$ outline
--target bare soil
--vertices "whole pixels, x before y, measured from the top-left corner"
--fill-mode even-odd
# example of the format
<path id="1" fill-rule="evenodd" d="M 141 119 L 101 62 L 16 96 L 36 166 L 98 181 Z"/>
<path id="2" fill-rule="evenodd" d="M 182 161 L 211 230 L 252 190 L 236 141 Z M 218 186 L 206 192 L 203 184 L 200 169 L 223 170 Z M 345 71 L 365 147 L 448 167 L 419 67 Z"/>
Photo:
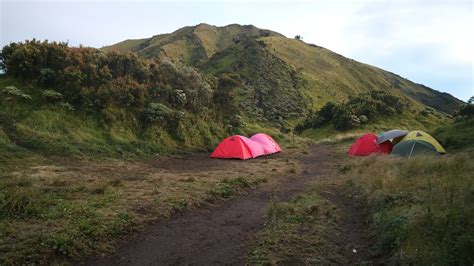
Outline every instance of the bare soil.
<path id="1" fill-rule="evenodd" d="M 311 145 L 308 154 L 301 156 L 302 169 L 296 174 L 283 173 L 281 178 L 255 189 L 234 197 L 229 200 L 197 210 L 176 215 L 170 219 L 158 222 L 152 225 L 146 232 L 133 236 L 112 255 L 83 262 L 87 265 L 187 265 L 191 264 L 196 265 L 225 264 L 238 265 L 245 264 L 251 237 L 265 225 L 265 212 L 269 203 L 275 199 L 285 201 L 303 191 L 310 185 L 318 182 L 327 185 L 328 189 L 323 195 L 346 213 L 341 222 L 340 231 L 335 233 L 335 240 L 340 247 L 340 251 L 351 263 L 356 264 L 368 262 L 368 247 L 370 243 L 365 225 L 366 214 L 357 207 L 347 193 L 343 193 L 330 177 L 336 172 L 341 158 L 336 156 L 330 146 L 320 145 Z M 198 174 L 204 171 L 225 166 L 244 168 L 253 161 L 213 160 L 197 155 L 192 155 L 184 158 L 171 158 L 155 162 L 153 166 L 167 172 L 182 171 Z"/>

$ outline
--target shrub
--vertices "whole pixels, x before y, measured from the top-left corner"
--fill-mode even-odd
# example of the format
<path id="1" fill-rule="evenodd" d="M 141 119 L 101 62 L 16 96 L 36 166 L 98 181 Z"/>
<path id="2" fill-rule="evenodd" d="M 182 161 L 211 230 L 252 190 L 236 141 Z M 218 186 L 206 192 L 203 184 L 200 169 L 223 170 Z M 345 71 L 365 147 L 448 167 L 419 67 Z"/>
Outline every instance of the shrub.
<path id="1" fill-rule="evenodd" d="M 150 103 L 146 109 L 145 110 L 145 114 L 148 121 L 153 122 L 165 123 L 168 119 L 172 118 L 173 112 L 174 111 L 165 105 L 160 103 Z"/>
<path id="2" fill-rule="evenodd" d="M 60 93 L 56 91 L 52 90 L 44 90 L 42 93 L 43 97 L 49 102 L 54 103 L 61 101 L 63 99 L 63 95 Z"/>
<path id="3" fill-rule="evenodd" d="M 359 118 L 361 124 L 365 124 L 369 122 L 369 118 L 368 120 L 367 116 L 363 115 L 360 115 Z"/>
<path id="4" fill-rule="evenodd" d="M 354 127 L 353 116 L 350 111 L 345 108 L 339 108 L 336 112 L 332 121 L 333 125 L 336 130 L 346 130 L 350 129 Z"/>

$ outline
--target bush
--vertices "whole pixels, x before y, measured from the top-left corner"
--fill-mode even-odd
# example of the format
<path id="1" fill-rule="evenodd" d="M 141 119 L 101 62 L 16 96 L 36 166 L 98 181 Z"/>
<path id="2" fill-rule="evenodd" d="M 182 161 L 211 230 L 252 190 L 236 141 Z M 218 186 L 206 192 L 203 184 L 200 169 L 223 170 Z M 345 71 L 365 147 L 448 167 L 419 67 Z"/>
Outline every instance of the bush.
<path id="1" fill-rule="evenodd" d="M 353 128 L 354 126 L 353 116 L 350 111 L 344 108 L 338 108 L 338 109 L 334 115 L 332 122 L 336 130 L 347 130 Z"/>
<path id="2" fill-rule="evenodd" d="M 303 123 L 299 124 L 295 127 L 295 132 L 300 133 L 306 129 L 320 127 L 331 123 L 336 130 L 347 130 L 375 120 L 379 117 L 395 115 L 395 114 L 403 112 L 407 106 L 407 103 L 405 99 L 393 95 L 389 92 L 374 90 L 367 93 L 358 94 L 358 96 L 349 98 L 346 102 L 339 104 L 331 102 L 326 103 L 317 113 L 313 114 L 310 113 Z"/>
<path id="3" fill-rule="evenodd" d="M 145 110 L 145 114 L 148 121 L 153 122 L 164 123 L 170 119 L 173 115 L 173 110 L 166 106 L 166 105 L 159 103 L 150 103 L 146 109 Z"/>
<path id="4" fill-rule="evenodd" d="M 63 95 L 60 93 L 56 91 L 52 90 L 44 90 L 42 93 L 43 97 L 49 102 L 54 103 L 61 101 L 63 99 Z"/>

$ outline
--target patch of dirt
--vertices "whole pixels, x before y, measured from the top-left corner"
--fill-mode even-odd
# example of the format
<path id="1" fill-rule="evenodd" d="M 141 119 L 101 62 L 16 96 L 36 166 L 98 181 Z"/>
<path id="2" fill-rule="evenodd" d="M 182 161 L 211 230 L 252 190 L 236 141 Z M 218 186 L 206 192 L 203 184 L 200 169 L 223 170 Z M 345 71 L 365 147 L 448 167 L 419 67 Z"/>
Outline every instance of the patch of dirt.
<path id="1" fill-rule="evenodd" d="M 144 265 L 195 264 L 199 265 L 220 264 L 244 264 L 247 256 L 250 237 L 263 227 L 265 222 L 265 213 L 268 203 L 274 198 L 285 201 L 301 192 L 316 180 L 325 178 L 327 174 L 338 167 L 328 146 L 320 145 L 312 145 L 308 154 L 302 158 L 303 166 L 301 174 L 280 173 L 284 176 L 264 186 L 257 190 L 253 190 L 217 205 L 208 207 L 203 209 L 178 215 L 167 221 L 162 221 L 152 225 L 147 232 L 135 236 L 117 250 L 115 254 L 95 260 L 83 262 L 87 265 Z M 200 158 L 202 153 L 183 158 L 171 158 L 160 160 L 154 163 L 154 167 L 168 171 L 188 172 L 193 173 L 220 167 L 241 169 L 243 167 L 258 167 L 260 160 L 272 160 L 271 156 L 243 162 L 231 160 L 213 160 Z"/>

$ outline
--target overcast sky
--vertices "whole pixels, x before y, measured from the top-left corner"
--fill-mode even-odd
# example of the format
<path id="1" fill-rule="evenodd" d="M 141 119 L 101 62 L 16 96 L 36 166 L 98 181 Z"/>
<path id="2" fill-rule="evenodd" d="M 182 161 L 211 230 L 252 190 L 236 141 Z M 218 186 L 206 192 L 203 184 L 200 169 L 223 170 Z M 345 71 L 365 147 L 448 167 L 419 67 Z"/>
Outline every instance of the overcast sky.
<path id="1" fill-rule="evenodd" d="M 65 41 L 72 45 L 83 45 L 97 47 L 116 43 L 125 39 L 149 37 L 158 34 L 171 32 L 181 27 L 203 23 L 221 26 L 233 23 L 248 24 L 277 31 L 289 37 L 293 37 L 298 34 L 302 36 L 304 41 L 319 45 L 353 59 L 389 70 L 415 82 L 424 84 L 437 90 L 448 92 L 465 101 L 474 94 L 473 82 L 474 34 L 473 0 L 382 0 L 271 1 L 267 0 L 253 1 L 239 1 L 235 0 L 213 1 L 81 1 L 72 0 L 58 1 L 43 1 L 1 0 L 0 46 L 32 38 Z"/>

